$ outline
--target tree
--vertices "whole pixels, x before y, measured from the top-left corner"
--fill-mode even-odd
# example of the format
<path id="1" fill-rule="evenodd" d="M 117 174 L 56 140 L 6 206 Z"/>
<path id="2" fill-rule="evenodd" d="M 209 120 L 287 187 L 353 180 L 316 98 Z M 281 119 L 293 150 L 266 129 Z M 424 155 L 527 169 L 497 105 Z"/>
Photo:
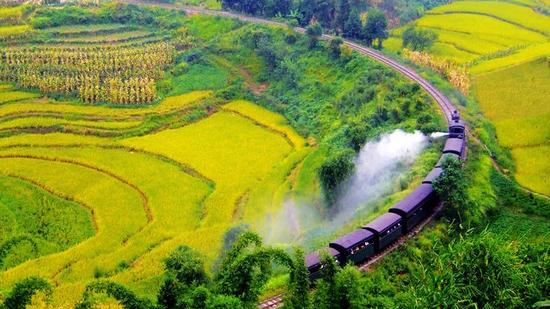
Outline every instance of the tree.
<path id="1" fill-rule="evenodd" d="M 383 40 L 388 37 L 387 26 L 387 19 L 383 12 L 378 9 L 370 9 L 368 12 L 366 22 L 364 27 L 363 36 L 366 42 L 367 46 L 372 46 L 374 41 L 377 40 L 378 42 L 377 48 L 381 49 Z"/>
<path id="2" fill-rule="evenodd" d="M 120 284 L 110 281 L 105 281 L 101 280 L 92 283 L 87 286 L 83 294 L 82 299 L 76 306 L 77 309 L 87 309 L 96 308 L 96 300 L 93 296 L 98 293 L 103 293 L 115 299 L 126 309 L 147 309 L 152 307 L 152 304 L 147 300 L 141 299 L 132 291 Z"/>
<path id="3" fill-rule="evenodd" d="M 30 277 L 18 282 L 6 298 L 3 305 L 7 309 L 23 309 L 31 303 L 32 298 L 36 293 L 41 292 L 45 293 L 47 297 L 52 291 L 52 286 L 48 282 L 43 279 L 36 277 Z"/>
<path id="4" fill-rule="evenodd" d="M 354 170 L 354 166 L 353 159 L 355 155 L 353 151 L 348 149 L 349 150 L 337 151 L 329 157 L 326 160 L 319 169 L 319 176 L 324 193 L 328 203 L 332 205 L 336 200 L 339 190 L 340 184 L 345 181 Z"/>
<path id="5" fill-rule="evenodd" d="M 346 23 L 347 23 L 348 19 L 351 9 L 349 0 L 338 0 L 336 21 L 336 27 L 343 31 Z"/>
<path id="6" fill-rule="evenodd" d="M 349 14 L 347 19 L 344 24 L 343 29 L 344 36 L 352 38 L 360 38 L 362 34 L 362 25 L 359 13 L 356 9 L 353 9 Z"/>
<path id="7" fill-rule="evenodd" d="M 412 26 L 410 26 L 404 31 L 402 35 L 403 43 L 402 43 L 404 48 L 410 47 L 412 49 L 416 51 L 422 51 L 430 48 L 437 39 L 437 35 L 435 32 L 428 29 L 418 29 Z"/>
<path id="8" fill-rule="evenodd" d="M 158 301 L 160 305 L 166 308 L 173 308 L 181 301 L 181 296 L 189 292 L 191 288 L 208 282 L 208 277 L 204 269 L 204 265 L 202 260 L 198 254 L 192 251 L 192 249 L 186 246 L 181 246 L 172 252 L 164 262 L 166 271 L 165 275 L 165 279 L 161 287 L 158 297 Z"/>
<path id="9" fill-rule="evenodd" d="M 313 20 L 310 25 L 306 28 L 306 35 L 308 36 L 309 40 L 309 47 L 312 49 L 316 47 L 318 43 L 319 39 L 319 37 L 323 35 L 323 30 L 320 24 L 315 20 Z"/>
<path id="10" fill-rule="evenodd" d="M 445 206 L 444 211 L 447 216 L 452 219 L 457 219 L 461 224 L 465 219 L 464 214 L 466 210 L 467 201 L 466 190 L 467 185 L 466 184 L 464 173 L 461 162 L 457 159 L 453 157 L 447 157 L 442 164 L 443 171 L 441 175 L 433 182 L 433 186 L 436 191 L 444 202 Z"/>
<path id="11" fill-rule="evenodd" d="M 338 37 L 334 37 L 330 42 L 329 47 L 331 55 L 335 58 L 339 58 L 341 53 L 341 47 L 344 42 L 343 42 L 342 38 Z"/>
<path id="12" fill-rule="evenodd" d="M 365 308 L 361 301 L 364 296 L 364 292 L 360 283 L 359 285 L 361 274 L 355 266 L 347 265 L 335 275 L 334 291 L 335 297 L 334 302 L 338 308 L 347 309 L 358 308 Z"/>
<path id="13" fill-rule="evenodd" d="M 295 251 L 289 285 L 289 295 L 285 301 L 285 307 L 290 308 L 309 308 L 309 273 L 305 264 L 305 259 L 303 251 L 301 248 L 296 248 Z"/>

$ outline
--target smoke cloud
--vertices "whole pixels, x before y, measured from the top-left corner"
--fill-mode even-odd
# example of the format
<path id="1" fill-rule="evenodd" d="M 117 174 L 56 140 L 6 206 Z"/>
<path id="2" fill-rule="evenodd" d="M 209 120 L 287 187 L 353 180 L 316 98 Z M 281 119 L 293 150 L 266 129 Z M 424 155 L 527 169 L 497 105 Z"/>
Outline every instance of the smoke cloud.
<path id="1" fill-rule="evenodd" d="M 366 211 L 394 190 L 396 181 L 400 175 L 408 170 L 422 151 L 429 143 L 429 138 L 418 131 L 408 133 L 401 130 L 397 130 L 389 134 L 383 135 L 378 139 L 366 143 L 355 159 L 355 172 L 344 186 L 336 204 L 329 214 L 323 214 L 322 210 L 313 205 L 309 205 L 297 203 L 293 200 L 287 200 L 278 213 L 267 219 L 262 232 L 267 242 L 274 243 L 281 243 L 296 242 L 303 238 L 313 238 L 317 235 L 329 232 L 340 225 L 348 222 L 360 211 Z"/>

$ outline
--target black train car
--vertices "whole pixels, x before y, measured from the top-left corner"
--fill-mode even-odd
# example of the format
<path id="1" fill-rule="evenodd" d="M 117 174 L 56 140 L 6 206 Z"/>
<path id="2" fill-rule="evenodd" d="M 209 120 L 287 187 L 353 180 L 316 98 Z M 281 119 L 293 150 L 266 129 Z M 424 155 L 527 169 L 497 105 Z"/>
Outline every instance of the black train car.
<path id="1" fill-rule="evenodd" d="M 379 217 L 362 228 L 370 231 L 375 234 L 375 242 L 376 252 L 380 252 L 382 250 L 398 238 L 403 234 L 402 221 L 402 217 L 396 214 L 392 213 L 386 213 Z"/>
<path id="2" fill-rule="evenodd" d="M 375 235 L 370 231 L 363 229 L 358 229 L 337 239 L 329 244 L 329 247 L 335 249 L 340 252 L 346 262 L 351 260 L 354 264 L 358 264 L 373 256 L 375 253 L 375 246 L 374 241 Z"/>
<path id="3" fill-rule="evenodd" d="M 465 133 L 465 124 L 458 118 L 459 119 L 454 119 L 449 126 L 449 137 L 454 138 L 459 138 L 464 139 Z"/>
<path id="4" fill-rule="evenodd" d="M 321 252 L 317 251 L 310 254 L 306 257 L 306 265 L 309 272 L 309 276 L 311 281 L 318 279 L 322 276 L 322 271 L 324 266 L 321 260 Z M 336 250 L 332 248 L 326 248 L 327 253 L 335 259 L 338 264 L 343 264 L 342 255 Z"/>
<path id="5" fill-rule="evenodd" d="M 435 179 L 436 179 L 442 174 L 443 170 L 441 167 L 435 167 L 425 178 L 422 183 L 425 184 L 432 184 Z"/>
<path id="6" fill-rule="evenodd" d="M 447 140 L 444 147 L 443 153 L 446 154 L 450 153 L 458 155 L 460 157 L 462 157 L 464 150 L 464 148 L 465 144 L 464 139 L 458 138 L 453 138 L 451 137 L 447 139 Z"/>
<path id="7" fill-rule="evenodd" d="M 436 202 L 436 193 L 431 184 L 422 184 L 404 199 L 389 210 L 392 213 L 400 215 L 403 219 L 404 232 L 407 232 L 411 230 L 424 219 L 429 215 Z"/>

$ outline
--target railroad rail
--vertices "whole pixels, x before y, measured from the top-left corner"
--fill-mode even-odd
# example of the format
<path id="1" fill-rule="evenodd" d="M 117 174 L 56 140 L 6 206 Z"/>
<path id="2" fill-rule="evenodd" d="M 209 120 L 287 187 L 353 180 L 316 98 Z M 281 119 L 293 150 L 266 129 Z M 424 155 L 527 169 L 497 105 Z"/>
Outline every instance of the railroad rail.
<path id="1" fill-rule="evenodd" d="M 448 124 L 452 124 L 452 114 L 456 110 L 449 98 L 436 88 L 428 81 L 411 68 L 402 64 L 378 51 L 368 47 L 363 46 L 350 40 L 343 40 L 343 44 L 349 47 L 353 50 L 393 69 L 421 86 L 436 102 L 443 113 Z M 233 18 L 252 23 L 278 26 L 283 27 L 289 27 L 286 24 L 266 19 L 225 11 L 217 11 L 188 6 L 177 6 L 172 4 L 158 3 L 153 3 L 140 0 L 118 0 L 123 2 L 141 5 L 150 5 L 182 11 L 188 14 L 200 14 Z M 429 224 L 440 211 L 443 205 L 440 202 L 429 217 L 425 219 L 412 230 L 402 236 L 381 252 L 369 259 L 364 264 L 358 265 L 359 269 L 363 271 L 368 271 L 370 267 L 377 263 L 385 256 L 416 235 L 428 224 Z M 257 308 L 264 309 L 280 308 L 283 304 L 284 294 L 279 294 L 259 303 Z M 324 34 L 321 37 L 322 40 L 332 40 L 335 36 Z M 293 30 L 300 33 L 306 33 L 305 29 L 301 27 L 294 27 Z"/>

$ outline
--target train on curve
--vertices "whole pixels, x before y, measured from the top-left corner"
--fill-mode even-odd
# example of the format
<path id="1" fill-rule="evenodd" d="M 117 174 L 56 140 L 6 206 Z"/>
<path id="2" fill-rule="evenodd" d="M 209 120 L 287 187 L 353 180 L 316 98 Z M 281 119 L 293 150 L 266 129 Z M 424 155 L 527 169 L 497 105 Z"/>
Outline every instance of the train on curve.
<path id="1" fill-rule="evenodd" d="M 434 208 L 438 203 L 438 197 L 432 185 L 433 181 L 443 173 L 442 163 L 449 156 L 462 160 L 465 155 L 466 140 L 465 133 L 465 126 L 457 112 L 454 112 L 449 127 L 449 133 L 440 159 L 434 168 L 423 181 L 421 185 L 400 202 L 390 208 L 388 212 L 380 216 L 371 222 L 354 231 L 343 236 L 329 244 L 328 248 L 312 253 L 306 257 L 306 264 L 312 281 L 322 276 L 323 265 L 320 252 L 324 250 L 340 265 L 351 263 L 358 265 L 365 263 L 371 258 L 380 253 L 402 236 L 408 233 L 431 214 Z"/>

